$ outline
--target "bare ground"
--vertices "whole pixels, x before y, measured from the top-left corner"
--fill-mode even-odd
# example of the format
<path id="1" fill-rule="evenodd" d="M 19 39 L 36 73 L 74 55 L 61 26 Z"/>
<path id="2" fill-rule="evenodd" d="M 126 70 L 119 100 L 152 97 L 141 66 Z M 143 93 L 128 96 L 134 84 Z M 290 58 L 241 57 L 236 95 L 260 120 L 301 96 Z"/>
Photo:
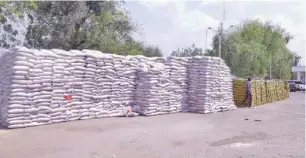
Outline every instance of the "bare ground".
<path id="1" fill-rule="evenodd" d="M 195 158 L 245 158 L 249 157 L 260 158 L 305 158 L 305 93 L 299 92 L 291 94 L 290 98 L 287 100 L 264 105 L 253 109 L 238 109 L 233 111 L 206 115 L 185 113 L 148 117 L 124 118 L 109 118 L 79 121 L 13 130 L 0 130 L 0 158 L 114 158 Z"/>

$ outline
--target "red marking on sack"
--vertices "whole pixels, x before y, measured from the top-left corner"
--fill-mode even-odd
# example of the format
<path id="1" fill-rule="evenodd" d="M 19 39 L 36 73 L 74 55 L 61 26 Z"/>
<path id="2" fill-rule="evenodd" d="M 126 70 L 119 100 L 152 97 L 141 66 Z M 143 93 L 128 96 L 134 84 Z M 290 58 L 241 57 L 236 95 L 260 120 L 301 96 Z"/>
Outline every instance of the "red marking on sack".
<path id="1" fill-rule="evenodd" d="M 66 99 L 64 100 L 71 100 L 72 98 L 72 96 L 71 95 L 67 95 L 63 97 Z"/>
<path id="2" fill-rule="evenodd" d="M 128 106 L 128 110 L 127 108 L 128 112 L 132 112 L 132 110 L 131 106 Z"/>

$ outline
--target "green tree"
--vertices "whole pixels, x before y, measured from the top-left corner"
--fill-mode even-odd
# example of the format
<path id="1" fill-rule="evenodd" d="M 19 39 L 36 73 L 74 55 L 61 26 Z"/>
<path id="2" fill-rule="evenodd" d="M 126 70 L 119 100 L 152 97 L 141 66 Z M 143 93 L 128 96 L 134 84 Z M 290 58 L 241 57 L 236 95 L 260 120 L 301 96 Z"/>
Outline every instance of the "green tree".
<path id="1" fill-rule="evenodd" d="M 136 25 L 130 19 L 125 11 L 119 8 L 121 3 L 117 1 L 59 1 L 55 2 L 49 1 L 43 1 L 38 3 L 38 8 L 32 18 L 26 35 L 27 42 L 26 45 L 32 47 L 54 48 L 69 49 L 95 49 L 108 52 L 118 43 L 123 44 L 130 42 L 132 38 L 132 33 L 136 31 L 137 29 Z"/>
<path id="2" fill-rule="evenodd" d="M 2 24 L 6 24 L 2 27 L 6 28 L 6 34 L 1 33 L 2 37 L 0 43 L 8 48 L 17 45 L 22 45 L 29 47 L 50 49 L 53 48 L 58 48 L 67 50 L 72 49 L 92 49 L 99 50 L 106 53 L 113 53 L 123 55 L 137 55 L 142 54 L 148 56 L 161 56 L 162 54 L 159 48 L 151 46 L 147 48 L 140 42 L 135 41 L 132 36 L 133 33 L 139 33 L 138 25 L 132 21 L 127 11 L 122 8 L 123 1 L 37 1 L 21 2 L 14 1 L 10 2 L 4 2 L 0 3 L 1 7 L 5 10 L 0 12 L 1 17 L 4 17 Z M 24 34 L 25 34 L 25 42 L 22 43 L 8 37 L 15 37 L 15 31 L 19 32 L 19 30 L 11 30 L 11 24 L 7 24 L 7 19 L 13 19 L 15 24 L 21 21 L 26 23 Z M 19 15 L 24 15 L 22 20 Z M 14 20 L 19 18 L 19 21 Z"/>
<path id="3" fill-rule="evenodd" d="M 21 45 L 23 41 L 19 37 L 24 35 L 26 31 L 24 31 L 26 17 L 30 16 L 37 7 L 37 2 L 33 1 L 1 1 L 0 4 L 0 46 L 6 48 L 8 48 L 13 47 L 17 45 Z"/>
<path id="4" fill-rule="evenodd" d="M 281 49 L 278 53 L 277 51 L 277 55 L 273 57 L 272 70 L 272 74 L 273 78 L 280 79 L 284 79 L 286 80 L 291 78 L 292 61 L 294 57 L 294 56 L 285 46 L 282 51 Z"/>
<path id="5" fill-rule="evenodd" d="M 301 58 L 302 57 L 296 54 L 298 53 L 294 52 L 293 53 L 292 66 L 298 66 L 299 64 L 299 62 Z"/>
<path id="6" fill-rule="evenodd" d="M 205 52 L 205 54 L 203 55 L 208 56 L 217 56 L 217 54 L 214 50 L 210 49 L 206 49 Z"/>
<path id="7" fill-rule="evenodd" d="M 191 47 L 185 48 L 180 48 L 182 49 L 178 48 L 177 50 L 172 51 L 171 56 L 183 57 L 196 56 L 204 56 L 205 52 L 204 54 L 202 48 L 199 48 L 195 46 L 195 45 L 194 43 Z"/>
<path id="8" fill-rule="evenodd" d="M 158 46 L 154 46 L 148 45 L 150 46 L 142 45 L 142 55 L 146 56 L 147 57 L 162 57 L 163 55 L 161 50 Z"/>
<path id="9" fill-rule="evenodd" d="M 233 73 L 240 77 L 256 77 L 263 78 L 269 74 L 270 66 L 272 69 L 272 74 L 273 78 L 284 79 L 288 79 L 288 75 L 289 77 L 293 58 L 293 53 L 289 51 L 286 47 L 286 45 L 293 37 L 282 28 L 278 25 L 274 25 L 270 22 L 266 22 L 264 23 L 257 19 L 258 20 L 247 20 L 232 28 L 222 35 L 222 51 L 221 56 L 225 61 L 230 68 Z M 213 46 L 213 52 L 218 52 L 218 44 L 217 35 L 213 39 L 212 48 Z M 213 55 L 216 53 L 212 53 L 209 55 Z"/>

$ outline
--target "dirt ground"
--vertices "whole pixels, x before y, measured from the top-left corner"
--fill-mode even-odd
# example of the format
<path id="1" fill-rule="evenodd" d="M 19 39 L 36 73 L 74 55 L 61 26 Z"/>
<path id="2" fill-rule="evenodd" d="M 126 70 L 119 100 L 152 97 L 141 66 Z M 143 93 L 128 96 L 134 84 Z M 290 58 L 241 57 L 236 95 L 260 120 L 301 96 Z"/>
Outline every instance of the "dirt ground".
<path id="1" fill-rule="evenodd" d="M 109 118 L 79 121 L 13 130 L 0 130 L 0 158 L 115 158 L 215 158 L 245 158 L 249 157 L 260 158 L 305 158 L 305 93 L 299 92 L 291 93 L 290 99 L 261 106 L 254 109 L 238 109 L 233 111 L 206 115 L 198 114 L 182 113 L 149 117 L 123 118 Z"/>

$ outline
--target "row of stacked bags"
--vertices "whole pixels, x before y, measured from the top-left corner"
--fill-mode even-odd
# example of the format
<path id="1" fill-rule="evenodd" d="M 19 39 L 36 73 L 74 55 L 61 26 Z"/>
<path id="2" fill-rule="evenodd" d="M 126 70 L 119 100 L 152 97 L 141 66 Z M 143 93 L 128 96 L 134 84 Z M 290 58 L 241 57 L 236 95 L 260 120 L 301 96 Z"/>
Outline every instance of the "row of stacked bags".
<path id="1" fill-rule="evenodd" d="M 277 101 L 284 100 L 288 98 L 289 98 L 289 86 L 287 82 L 286 81 L 274 80 L 253 80 L 251 81 L 252 93 L 252 102 L 253 106 L 264 105 L 262 104 L 271 103 Z M 234 79 L 233 82 L 233 89 L 234 99 L 235 105 L 243 107 L 248 106 L 249 104 L 250 99 L 247 100 L 244 104 L 245 105 L 241 105 L 245 97 L 245 93 L 246 91 L 245 87 L 246 79 Z"/>
<path id="2" fill-rule="evenodd" d="M 285 94 L 285 98 L 289 99 L 287 98 L 289 98 L 290 89 L 289 84 L 285 81 L 284 81 L 286 93 Z"/>
<path id="3" fill-rule="evenodd" d="M 244 105 L 241 105 L 245 97 L 245 91 L 246 93 L 245 84 L 246 80 L 244 79 L 234 79 L 233 82 L 233 88 L 234 102 L 236 106 L 245 106 L 249 105 L 249 101 L 251 100 L 247 100 Z M 251 84 L 253 84 L 253 81 L 251 81 Z M 251 90 L 254 91 L 254 89 Z M 254 99 L 253 100 L 254 102 Z"/>

